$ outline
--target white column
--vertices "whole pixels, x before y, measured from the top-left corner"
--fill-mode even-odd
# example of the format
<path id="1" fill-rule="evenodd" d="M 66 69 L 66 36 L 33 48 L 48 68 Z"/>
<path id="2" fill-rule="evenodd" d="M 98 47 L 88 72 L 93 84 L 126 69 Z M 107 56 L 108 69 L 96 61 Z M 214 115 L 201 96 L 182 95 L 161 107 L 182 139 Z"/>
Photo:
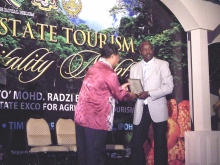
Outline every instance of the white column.
<path id="1" fill-rule="evenodd" d="M 210 91 L 209 74 L 209 70 L 208 49 L 208 43 L 207 30 L 201 29 L 191 30 L 191 46 L 192 68 L 192 84 L 193 100 L 194 122 L 194 127 L 195 131 L 210 131 L 211 129 L 211 124 L 210 103 Z"/>
<path id="2" fill-rule="evenodd" d="M 193 131 L 189 132 L 185 132 L 185 164 L 188 165 L 220 165 L 220 131 Z"/>
<path id="3" fill-rule="evenodd" d="M 188 47 L 189 49 L 188 54 L 189 76 L 189 85 L 190 99 L 192 99 L 190 102 L 190 107 L 193 112 L 193 119 L 194 127 L 195 131 L 189 131 L 185 132 L 185 159 L 186 165 L 220 165 L 220 131 L 211 131 L 211 124 L 210 101 L 210 94 L 209 71 L 208 46 L 207 30 L 201 29 L 191 30 L 188 40 Z"/>

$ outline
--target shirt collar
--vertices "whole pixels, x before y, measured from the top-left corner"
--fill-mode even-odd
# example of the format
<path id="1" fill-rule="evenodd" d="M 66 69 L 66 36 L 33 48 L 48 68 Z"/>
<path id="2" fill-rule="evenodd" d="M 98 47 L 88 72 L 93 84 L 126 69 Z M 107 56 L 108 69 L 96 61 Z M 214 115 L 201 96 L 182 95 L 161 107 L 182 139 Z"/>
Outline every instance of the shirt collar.
<path id="1" fill-rule="evenodd" d="M 142 61 L 143 65 L 150 66 L 150 65 L 154 59 L 154 56 L 150 61 L 146 62 L 142 59 Z"/>
<path id="2" fill-rule="evenodd" d="M 109 67 L 113 69 L 113 68 L 110 63 L 106 60 L 104 58 L 100 57 L 99 60 L 100 61 L 104 63 L 109 66 Z"/>

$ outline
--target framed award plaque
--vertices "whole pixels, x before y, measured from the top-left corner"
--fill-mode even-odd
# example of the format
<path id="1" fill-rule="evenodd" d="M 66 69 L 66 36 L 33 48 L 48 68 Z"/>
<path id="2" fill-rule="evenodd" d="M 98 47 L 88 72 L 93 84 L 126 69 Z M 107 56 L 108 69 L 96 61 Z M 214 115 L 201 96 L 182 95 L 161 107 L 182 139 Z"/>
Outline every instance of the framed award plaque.
<path id="1" fill-rule="evenodd" d="M 141 80 L 139 79 L 128 79 L 128 80 L 130 91 L 136 94 L 138 94 L 144 91 L 143 88 L 142 83 L 141 85 Z"/>

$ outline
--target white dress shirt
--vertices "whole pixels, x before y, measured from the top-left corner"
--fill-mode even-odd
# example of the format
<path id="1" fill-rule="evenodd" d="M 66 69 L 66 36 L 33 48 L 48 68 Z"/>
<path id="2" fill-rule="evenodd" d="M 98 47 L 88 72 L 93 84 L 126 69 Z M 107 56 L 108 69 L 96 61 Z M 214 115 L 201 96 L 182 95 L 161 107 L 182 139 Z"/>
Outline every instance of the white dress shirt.
<path id="1" fill-rule="evenodd" d="M 147 87 L 146 84 L 148 83 L 146 83 L 149 72 L 150 65 L 152 62 L 154 58 L 154 56 L 150 61 L 146 62 L 143 60 L 142 59 L 143 63 L 142 61 L 143 67 L 143 77 L 144 81 L 143 79 L 143 85 L 144 91 L 147 91 Z M 145 106 L 147 103 L 148 105 L 147 99 L 147 97 L 144 101 Z"/>

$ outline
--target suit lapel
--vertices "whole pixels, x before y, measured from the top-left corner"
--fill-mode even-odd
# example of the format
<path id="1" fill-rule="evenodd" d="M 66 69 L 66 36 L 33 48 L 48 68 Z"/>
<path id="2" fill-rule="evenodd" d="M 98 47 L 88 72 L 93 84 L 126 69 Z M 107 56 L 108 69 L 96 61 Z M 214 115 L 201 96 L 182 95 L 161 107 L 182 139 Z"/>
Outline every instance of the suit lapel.
<path id="1" fill-rule="evenodd" d="M 138 79 L 140 79 L 142 84 L 143 84 L 143 70 L 142 61 L 140 61 L 137 66 L 136 72 L 137 70 L 136 74 Z"/>

